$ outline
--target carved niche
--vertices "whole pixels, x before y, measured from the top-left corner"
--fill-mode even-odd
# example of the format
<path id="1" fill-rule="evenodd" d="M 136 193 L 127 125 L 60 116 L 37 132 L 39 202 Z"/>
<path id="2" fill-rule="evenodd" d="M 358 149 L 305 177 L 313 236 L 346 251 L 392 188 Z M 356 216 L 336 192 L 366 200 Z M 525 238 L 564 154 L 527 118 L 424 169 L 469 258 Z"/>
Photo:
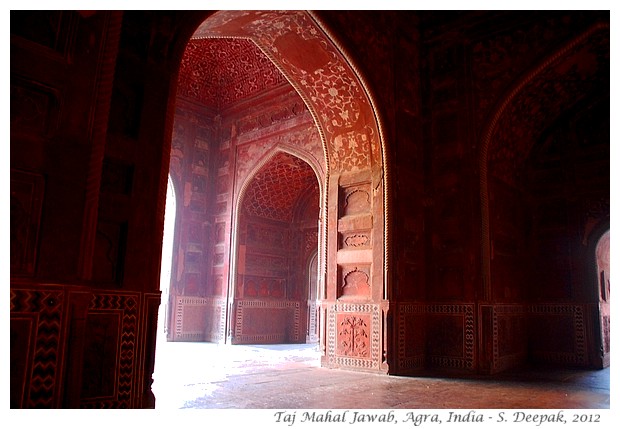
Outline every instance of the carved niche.
<path id="1" fill-rule="evenodd" d="M 341 286 L 339 292 L 339 299 L 356 300 L 365 300 L 370 298 L 369 272 L 371 267 L 367 266 L 355 266 L 353 267 L 341 267 Z"/>
<path id="2" fill-rule="evenodd" d="M 341 213 L 343 217 L 346 216 L 356 215 L 371 212 L 371 201 L 370 184 L 363 184 L 356 186 L 348 187 L 342 189 L 342 200 Z"/>

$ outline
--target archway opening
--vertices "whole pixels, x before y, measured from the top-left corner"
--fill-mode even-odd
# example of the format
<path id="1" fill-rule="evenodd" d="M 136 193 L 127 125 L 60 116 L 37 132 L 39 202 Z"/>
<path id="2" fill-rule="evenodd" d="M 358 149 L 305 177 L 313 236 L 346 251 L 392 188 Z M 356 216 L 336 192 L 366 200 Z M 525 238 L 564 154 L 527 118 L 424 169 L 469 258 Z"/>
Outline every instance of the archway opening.
<path id="1" fill-rule="evenodd" d="M 168 391 L 191 389 L 197 383 L 208 384 L 213 377 L 274 367 L 290 359 L 311 366 L 319 366 L 317 317 L 310 317 L 309 302 L 316 299 L 320 274 L 309 275 L 310 266 L 319 271 L 323 252 L 319 251 L 321 207 L 325 198 L 326 157 L 323 143 L 313 115 L 298 92 L 250 37 L 191 37 L 181 61 L 175 105 L 169 174 L 176 187 L 176 227 L 172 244 L 164 245 L 164 249 L 172 249 L 162 260 L 171 262 L 168 298 L 166 281 L 162 280 L 162 306 L 153 390 L 160 404 L 169 406 L 175 400 Z M 290 348 L 249 348 L 251 344 L 268 345 L 289 344 Z M 318 255 L 319 264 L 309 264 L 312 254 Z M 311 322 L 313 335 L 308 334 Z M 308 278 L 316 283 L 311 287 Z"/>
<path id="2" fill-rule="evenodd" d="M 610 366 L 610 345 L 611 341 L 610 332 L 610 308 L 611 304 L 610 299 L 610 232 L 608 229 L 598 240 L 595 251 L 598 292 L 600 325 L 601 345 L 600 349 L 601 361 L 601 366 L 605 368 Z"/>
<path id="3" fill-rule="evenodd" d="M 232 344 L 289 344 L 306 342 L 308 305 L 311 290 L 317 288 L 316 284 L 309 285 L 307 279 L 309 267 L 307 262 L 312 254 L 316 254 L 318 244 L 319 186 L 315 173 L 306 162 L 288 153 L 280 152 L 267 162 L 249 182 L 238 208 L 237 238 L 236 285 L 234 292 L 234 316 Z"/>
<path id="4" fill-rule="evenodd" d="M 173 260 L 170 305 L 175 317 L 167 333 L 167 341 L 188 341 L 226 343 L 232 341 L 245 297 L 261 293 L 271 298 L 293 297 L 284 284 L 299 281 L 288 277 L 288 271 L 275 276 L 242 278 L 249 285 L 247 291 L 240 285 L 235 266 L 239 261 L 235 242 L 240 236 L 245 241 L 247 230 L 240 234 L 236 216 L 244 211 L 239 208 L 239 197 L 245 190 L 243 185 L 262 159 L 273 150 L 298 153 L 314 165 L 305 164 L 315 183 L 324 180 L 325 158 L 319 132 L 312 116 L 301 97 L 271 61 L 251 39 L 243 38 L 193 37 L 189 42 L 181 62 L 171 149 L 170 174 L 183 190 L 179 198 L 178 224 Z M 271 210 L 270 204 L 293 188 L 280 185 L 284 191 L 263 195 L 257 209 Z M 261 186 L 276 181 L 279 170 L 269 170 Z M 317 187 L 314 218 L 315 235 L 320 206 Z M 290 338 L 298 338 L 297 327 L 288 327 Z M 295 162 L 290 157 L 287 162 L 276 164 L 281 167 Z M 306 312 L 304 304 L 298 311 L 302 317 Z M 245 242 L 239 248 L 245 258 Z M 268 219 L 270 213 L 259 214 Z M 282 242 L 280 250 L 289 243 Z"/>
<path id="5" fill-rule="evenodd" d="M 161 270 L 160 279 L 161 303 L 159 308 L 157 336 L 158 343 L 164 342 L 170 325 L 171 318 L 169 301 L 172 270 L 172 261 L 177 205 L 177 194 L 172 180 L 169 176 L 168 179 L 164 220 L 164 227 L 162 247 Z"/>
<path id="6" fill-rule="evenodd" d="M 387 372 L 382 334 L 386 316 L 381 307 L 387 293 L 383 280 L 385 236 L 384 209 L 387 175 L 384 169 L 382 136 L 364 82 L 311 14 L 304 12 L 269 12 L 219 11 L 208 17 L 190 38 L 180 62 L 171 145 L 170 172 L 179 192 L 170 287 L 169 314 L 173 314 L 166 332 L 167 346 L 210 348 L 213 353 L 203 357 L 199 364 L 201 374 L 212 365 L 220 375 L 238 360 L 230 351 L 262 342 L 258 355 L 282 342 L 296 346 L 302 361 L 312 366 L 323 365 Z M 289 237 L 277 251 L 287 254 L 283 272 L 261 273 L 262 265 L 247 259 L 252 250 L 264 251 L 263 242 L 249 250 L 247 241 L 253 227 L 246 206 L 256 176 L 274 165 L 298 164 L 313 181 L 311 187 L 294 192 Z M 348 267 L 363 267 L 365 292 L 336 306 L 339 291 L 353 283 Z M 351 339 L 341 319 L 362 319 L 370 335 L 354 337 L 355 350 L 362 350 L 351 359 L 349 348 Z M 201 352 L 186 351 L 176 358 L 174 383 L 180 381 L 179 361 L 187 371 Z M 264 364 L 251 358 L 240 366 L 247 372 Z M 291 194 L 292 178 L 278 185 Z M 259 323 L 245 323 L 246 314 L 253 312 Z M 278 308 L 255 315 L 268 304 Z M 360 194 L 368 197 L 360 204 L 352 204 Z M 363 237 L 362 243 L 348 237 L 357 233 Z M 266 198 L 276 198 L 272 185 Z M 338 330 L 338 337 L 325 333 Z M 255 330 L 247 335 L 246 325 Z M 315 242 L 307 247 L 307 237 Z"/>

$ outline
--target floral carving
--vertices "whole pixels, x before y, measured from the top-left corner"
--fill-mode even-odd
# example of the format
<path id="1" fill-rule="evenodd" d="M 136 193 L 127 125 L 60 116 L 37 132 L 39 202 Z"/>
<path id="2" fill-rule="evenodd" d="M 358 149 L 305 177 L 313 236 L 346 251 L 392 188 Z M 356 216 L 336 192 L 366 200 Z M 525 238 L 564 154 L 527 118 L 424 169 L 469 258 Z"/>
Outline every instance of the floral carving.
<path id="1" fill-rule="evenodd" d="M 369 353 L 369 347 L 368 322 L 366 318 L 355 316 L 345 316 L 340 319 L 338 336 L 339 338 L 339 354 L 351 357 L 368 357 Z"/>

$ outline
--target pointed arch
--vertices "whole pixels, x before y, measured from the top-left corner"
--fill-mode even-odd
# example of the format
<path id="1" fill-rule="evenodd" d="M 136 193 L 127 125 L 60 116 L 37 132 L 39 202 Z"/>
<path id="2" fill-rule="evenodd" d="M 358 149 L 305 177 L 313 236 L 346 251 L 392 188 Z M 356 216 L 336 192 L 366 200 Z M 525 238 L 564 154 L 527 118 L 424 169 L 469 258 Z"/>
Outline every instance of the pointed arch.
<path id="1" fill-rule="evenodd" d="M 310 155 L 301 150 L 285 145 L 279 145 L 269 150 L 255 165 L 244 178 L 241 178 L 241 184 L 238 191 L 236 191 L 233 200 L 231 228 L 231 245 L 230 272 L 227 299 L 234 299 L 236 287 L 237 278 L 234 274 L 237 269 L 239 237 L 238 234 L 239 230 L 240 214 L 242 204 L 246 196 L 247 190 L 250 185 L 261 171 L 280 154 L 287 154 L 295 157 L 306 163 L 313 171 L 319 186 L 319 200 L 321 203 L 321 211 L 320 216 L 323 217 L 323 210 L 327 205 L 327 198 L 325 195 L 325 184 L 324 182 L 326 175 L 321 175 L 321 171 L 320 167 Z M 320 250 L 326 245 L 325 241 L 326 237 L 322 232 L 319 238 L 319 255 L 323 254 Z M 324 261 L 319 260 L 319 267 L 324 270 Z M 322 278 L 325 271 L 321 271 Z"/>
<path id="2" fill-rule="evenodd" d="M 375 97 L 365 79 L 348 54 L 317 15 L 306 11 L 218 11 L 211 15 L 200 24 L 194 33 L 193 38 L 224 37 L 239 37 L 251 39 L 276 66 L 303 99 L 317 125 L 326 156 L 326 190 L 337 187 L 339 183 L 331 183 L 339 174 L 369 171 L 372 190 L 376 196 L 375 204 L 381 215 L 377 227 L 378 260 L 382 262 L 381 299 L 389 298 L 389 245 L 391 225 L 389 221 L 389 169 L 387 163 L 387 146 L 382 118 L 376 106 Z M 338 220 L 329 218 L 325 212 L 324 227 Z"/>
<path id="3" fill-rule="evenodd" d="M 483 290 L 482 296 L 484 301 L 492 300 L 491 269 L 491 244 L 489 190 L 489 181 L 491 152 L 502 144 L 503 156 L 513 156 L 512 164 L 519 162 L 518 155 L 524 158 L 532 147 L 518 147 L 516 141 L 506 137 L 511 131 L 518 128 L 524 129 L 530 145 L 535 139 L 535 133 L 546 124 L 541 121 L 551 121 L 563 109 L 575 102 L 578 98 L 575 89 L 586 92 L 580 87 L 572 88 L 568 86 L 575 81 L 557 79 L 571 72 L 570 60 L 592 46 L 596 46 L 599 42 L 598 38 L 608 37 L 609 23 L 598 23 L 557 50 L 519 79 L 499 102 L 484 126 L 479 154 L 479 172 L 481 223 L 481 251 Z M 539 85 L 555 78 L 558 83 L 552 90 L 546 92 L 546 96 L 537 98 L 535 103 L 540 103 L 539 110 L 547 114 L 524 118 L 519 108 L 526 103 L 530 94 L 540 89 Z M 588 84 L 587 78 L 598 72 L 601 67 L 593 67 L 589 69 L 579 70 L 583 86 Z M 559 67 L 564 63 L 568 66 Z M 516 123 L 511 123 L 516 117 Z"/>
<path id="4" fill-rule="evenodd" d="M 387 159 L 388 151 L 382 122 L 369 86 L 347 53 L 317 16 L 307 11 L 219 11 L 201 14 L 201 22 L 192 20 L 195 31 L 184 41 L 212 38 L 237 38 L 251 40 L 271 61 L 295 90 L 308 109 L 320 138 L 324 156 L 324 176 L 322 181 L 320 239 L 324 244 L 320 257 L 323 265 L 325 292 L 321 299 L 321 319 L 326 331 L 320 347 L 325 351 L 322 362 L 325 366 L 388 372 L 387 349 L 391 343 L 387 341 L 388 312 L 390 292 L 388 243 L 390 235 L 389 208 L 390 195 Z M 358 345 L 369 352 L 353 360 L 338 355 L 337 343 L 340 339 L 335 322 L 341 313 L 352 313 L 371 321 L 372 342 Z M 340 305 L 336 291 L 342 286 L 339 276 L 343 265 L 355 263 L 368 267 L 372 275 L 370 279 L 371 297 L 364 306 Z M 340 211 L 340 198 L 357 188 L 364 189 L 371 199 L 360 214 L 364 219 L 362 228 L 368 244 L 360 248 L 338 238 L 360 228 L 349 215 Z M 230 198 L 230 215 L 225 222 L 231 233 L 235 233 L 238 201 L 244 183 L 236 182 L 231 186 L 234 192 Z M 236 260 L 236 243 L 230 236 L 225 253 L 218 256 L 227 258 L 229 263 Z M 223 264 L 227 293 L 233 284 L 232 274 L 235 269 L 228 264 Z M 228 313 L 231 306 L 222 303 L 222 311 Z M 249 165 L 244 157 L 244 168 Z"/>

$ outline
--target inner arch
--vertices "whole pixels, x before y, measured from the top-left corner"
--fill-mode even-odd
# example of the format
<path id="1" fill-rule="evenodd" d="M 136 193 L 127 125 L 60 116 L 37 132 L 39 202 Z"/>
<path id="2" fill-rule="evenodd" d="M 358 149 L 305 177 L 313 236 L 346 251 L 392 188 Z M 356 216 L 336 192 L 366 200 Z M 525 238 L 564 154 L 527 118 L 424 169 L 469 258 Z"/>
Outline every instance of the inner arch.
<path id="1" fill-rule="evenodd" d="M 305 161 L 285 152 L 278 152 L 252 177 L 244 191 L 238 209 L 238 220 L 235 230 L 237 234 L 234 299 L 234 318 L 232 342 L 238 344 L 297 343 L 306 342 L 307 325 L 309 309 L 307 303 L 317 285 L 309 285 L 307 281 L 310 266 L 307 262 L 316 251 L 318 245 L 319 183 L 313 170 Z"/>

